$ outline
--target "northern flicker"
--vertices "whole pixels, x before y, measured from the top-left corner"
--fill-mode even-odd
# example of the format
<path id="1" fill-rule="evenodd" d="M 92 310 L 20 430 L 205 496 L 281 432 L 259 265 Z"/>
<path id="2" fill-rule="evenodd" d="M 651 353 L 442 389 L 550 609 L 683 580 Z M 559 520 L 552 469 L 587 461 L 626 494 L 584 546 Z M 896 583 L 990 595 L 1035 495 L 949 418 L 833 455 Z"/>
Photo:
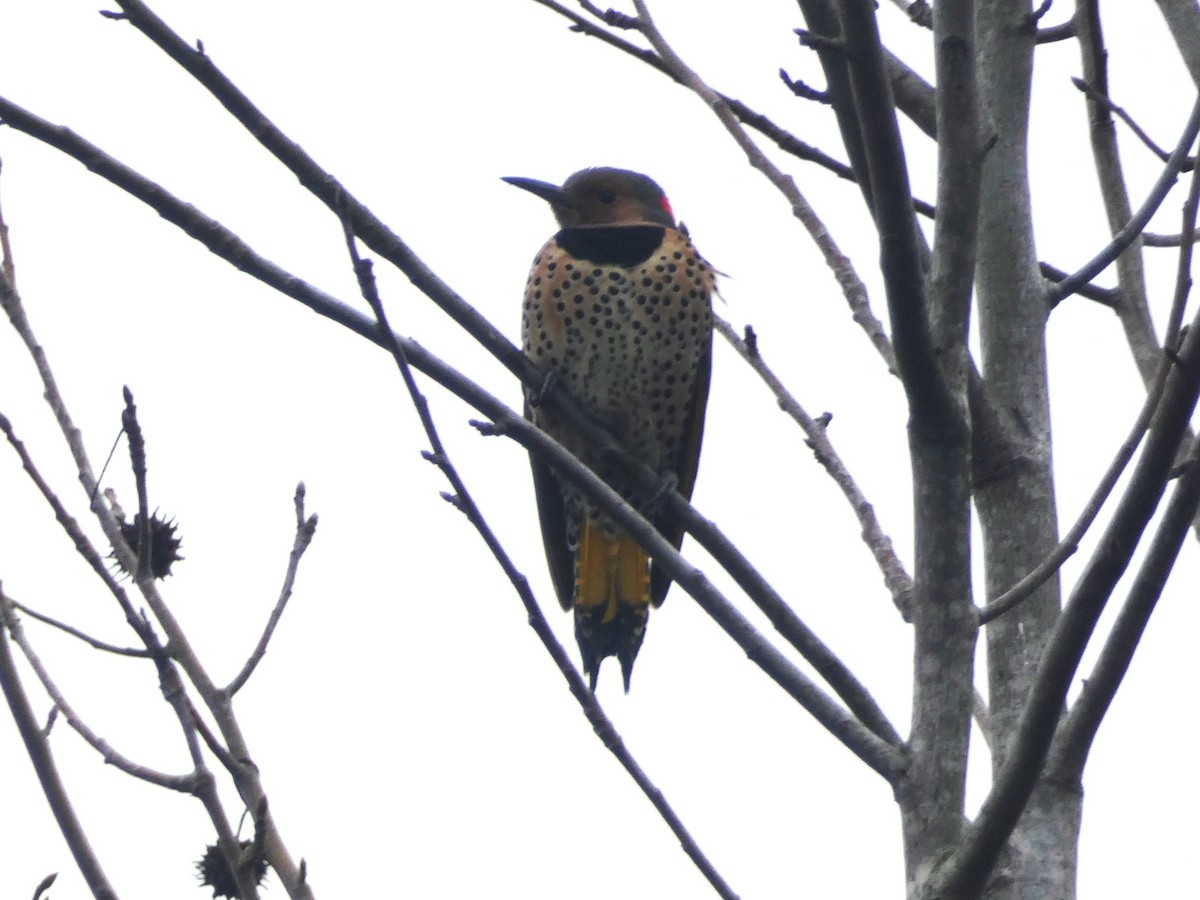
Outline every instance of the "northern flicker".
<path id="1" fill-rule="evenodd" d="M 503 179 L 549 202 L 560 228 L 536 256 L 525 290 L 522 320 L 523 351 L 548 378 L 560 384 L 620 441 L 630 453 L 663 475 L 663 484 L 690 499 L 697 472 L 710 376 L 714 270 L 698 253 L 676 220 L 662 189 L 646 175 L 611 167 L 577 171 L 561 186 L 524 178 Z M 594 691 L 601 661 L 617 656 L 628 692 L 632 667 L 644 636 L 650 606 L 662 604 L 671 581 L 635 541 L 536 456 L 531 461 L 543 540 L 556 593 L 564 609 L 572 609 L 583 665 Z M 563 425 L 531 392 L 526 397 L 526 416 L 583 460 L 678 548 L 684 528 L 656 502 L 655 491 L 639 487 L 621 464 L 594 450 Z"/>

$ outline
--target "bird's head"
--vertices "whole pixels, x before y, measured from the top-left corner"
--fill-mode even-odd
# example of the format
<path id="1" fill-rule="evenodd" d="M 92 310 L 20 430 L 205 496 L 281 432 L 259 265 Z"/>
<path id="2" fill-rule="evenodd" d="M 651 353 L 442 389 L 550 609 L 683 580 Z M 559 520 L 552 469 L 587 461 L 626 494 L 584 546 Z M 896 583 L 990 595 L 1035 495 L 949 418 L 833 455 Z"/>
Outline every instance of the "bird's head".
<path id="1" fill-rule="evenodd" d="M 564 228 L 587 226 L 654 224 L 675 228 L 675 219 L 670 205 L 660 186 L 646 175 L 617 168 L 589 168 L 574 173 L 560 186 L 528 178 L 506 177 L 501 180 L 532 193 L 550 203 L 559 225 Z"/>

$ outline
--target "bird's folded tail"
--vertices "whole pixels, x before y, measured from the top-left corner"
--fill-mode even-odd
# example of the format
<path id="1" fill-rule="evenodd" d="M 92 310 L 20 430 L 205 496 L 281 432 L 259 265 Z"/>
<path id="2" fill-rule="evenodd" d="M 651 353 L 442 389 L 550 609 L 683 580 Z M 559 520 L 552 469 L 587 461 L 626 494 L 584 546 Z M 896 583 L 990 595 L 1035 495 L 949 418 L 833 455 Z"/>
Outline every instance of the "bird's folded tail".
<path id="1" fill-rule="evenodd" d="M 599 526 L 585 520 L 582 526 L 577 553 L 574 601 L 576 632 L 584 667 L 594 691 L 601 662 L 609 656 L 616 656 L 620 662 L 626 693 L 629 689 L 632 666 L 644 636 L 650 602 L 650 568 L 648 554 L 627 534 L 611 535 Z"/>

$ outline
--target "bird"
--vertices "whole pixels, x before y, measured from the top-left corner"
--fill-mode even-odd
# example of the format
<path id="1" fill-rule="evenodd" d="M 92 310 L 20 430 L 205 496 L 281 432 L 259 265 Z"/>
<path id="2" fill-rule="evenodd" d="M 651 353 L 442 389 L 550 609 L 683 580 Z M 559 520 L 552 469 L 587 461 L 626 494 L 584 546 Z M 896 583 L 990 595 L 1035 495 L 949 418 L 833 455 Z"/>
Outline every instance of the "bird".
<path id="1" fill-rule="evenodd" d="M 712 304 L 716 271 L 696 250 L 658 183 L 642 173 L 600 166 L 575 172 L 560 185 L 528 178 L 502 179 L 548 202 L 560 228 L 536 254 L 525 288 L 521 322 L 522 350 L 544 377 L 543 391 L 559 384 L 633 456 L 661 474 L 659 489 L 645 489 L 619 461 L 591 446 L 548 409 L 541 391 L 526 389 L 525 416 L 582 460 L 647 519 L 678 550 L 685 528 L 662 504 L 662 491 L 673 489 L 690 501 L 697 474 L 711 374 Z M 663 603 L 672 580 L 638 543 L 544 461 L 531 454 L 532 473 L 544 547 L 555 592 L 564 610 L 573 610 L 577 645 L 593 693 L 603 659 L 617 657 L 628 694 L 633 664 L 643 641 L 650 609 Z"/>

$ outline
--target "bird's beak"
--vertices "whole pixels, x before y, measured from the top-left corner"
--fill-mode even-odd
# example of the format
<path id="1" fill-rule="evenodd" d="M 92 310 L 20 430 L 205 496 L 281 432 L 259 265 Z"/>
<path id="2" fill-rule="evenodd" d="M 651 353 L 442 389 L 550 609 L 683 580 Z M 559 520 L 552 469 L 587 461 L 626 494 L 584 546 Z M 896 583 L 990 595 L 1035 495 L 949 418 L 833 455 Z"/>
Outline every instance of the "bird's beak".
<path id="1" fill-rule="evenodd" d="M 503 177 L 502 181 L 530 192 L 555 206 L 562 208 L 569 207 L 570 203 L 567 196 L 559 186 L 546 182 L 528 178 L 518 177 Z"/>

